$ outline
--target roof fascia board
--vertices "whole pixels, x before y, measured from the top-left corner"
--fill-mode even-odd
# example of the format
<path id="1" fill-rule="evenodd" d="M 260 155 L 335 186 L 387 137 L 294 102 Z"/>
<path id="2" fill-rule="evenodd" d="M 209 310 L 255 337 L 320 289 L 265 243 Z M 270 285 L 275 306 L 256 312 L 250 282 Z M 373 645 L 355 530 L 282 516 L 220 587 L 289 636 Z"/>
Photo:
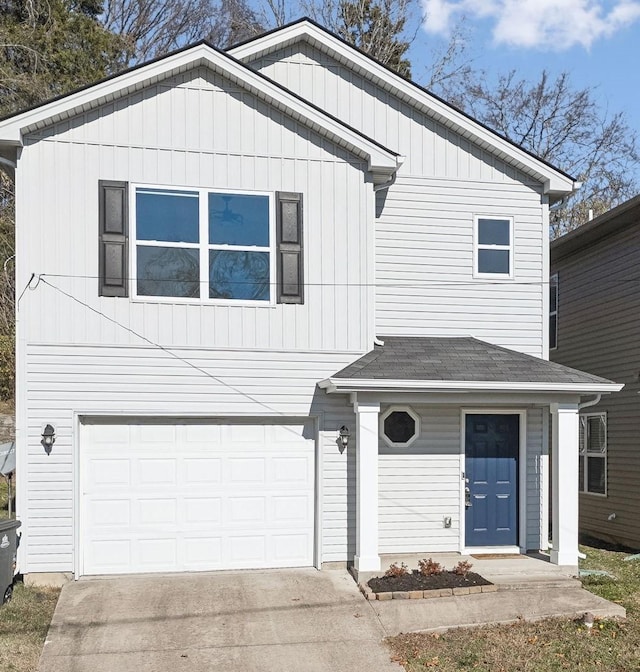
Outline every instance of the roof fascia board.
<path id="1" fill-rule="evenodd" d="M 445 125 L 454 125 L 463 136 L 472 140 L 484 147 L 493 147 L 500 155 L 511 158 L 511 163 L 532 176 L 543 184 L 544 193 L 560 197 L 574 192 L 579 186 L 575 180 L 546 164 L 444 102 L 397 75 L 364 54 L 331 35 L 308 20 L 304 20 L 281 28 L 230 49 L 228 53 L 241 60 L 254 58 L 292 43 L 300 39 L 304 39 L 336 55 L 341 59 L 355 64 L 359 70 L 384 83 L 385 87 L 426 109 Z"/>
<path id="2" fill-rule="evenodd" d="M 317 384 L 321 389 L 325 389 L 329 393 L 346 393 L 362 391 L 415 391 L 472 392 L 553 392 L 588 394 L 595 393 L 610 393 L 620 391 L 625 385 L 614 383 L 564 383 L 520 382 L 472 381 L 409 380 L 399 380 L 328 378 Z"/>
<path id="3" fill-rule="evenodd" d="M 138 90 L 175 73 L 202 65 L 208 66 L 233 80 L 259 97 L 275 103 L 277 107 L 348 149 L 368 161 L 368 170 L 379 172 L 387 179 L 401 165 L 402 157 L 322 111 L 266 77 L 254 71 L 235 59 L 204 44 L 199 44 L 190 49 L 179 52 L 72 94 L 10 118 L 0 123 L 0 143 L 20 145 L 24 134 L 36 129 L 50 119 L 61 118 L 90 107 L 102 104 L 124 91 Z"/>

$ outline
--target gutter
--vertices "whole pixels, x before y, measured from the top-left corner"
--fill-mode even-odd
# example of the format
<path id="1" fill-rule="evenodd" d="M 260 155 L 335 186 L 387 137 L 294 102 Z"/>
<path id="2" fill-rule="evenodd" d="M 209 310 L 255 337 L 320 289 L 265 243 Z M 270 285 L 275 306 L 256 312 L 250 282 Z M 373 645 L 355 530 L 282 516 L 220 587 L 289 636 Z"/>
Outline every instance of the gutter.
<path id="1" fill-rule="evenodd" d="M 431 392 L 435 391 L 446 392 L 546 392 L 582 394 L 595 394 L 610 393 L 620 391 L 625 385 L 615 383 L 597 382 L 580 384 L 576 383 L 508 382 L 484 381 L 451 381 L 429 380 L 358 379 L 338 378 L 328 378 L 317 384 L 321 389 L 325 389 L 329 393 L 346 393 L 362 391 L 418 391 Z"/>

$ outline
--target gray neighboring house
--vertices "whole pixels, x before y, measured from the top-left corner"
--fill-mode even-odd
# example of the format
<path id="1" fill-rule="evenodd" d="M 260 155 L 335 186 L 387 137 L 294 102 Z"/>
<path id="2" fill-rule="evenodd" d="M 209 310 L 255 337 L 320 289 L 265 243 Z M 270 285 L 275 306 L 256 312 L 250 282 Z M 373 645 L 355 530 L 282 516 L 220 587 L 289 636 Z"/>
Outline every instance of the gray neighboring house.
<path id="1" fill-rule="evenodd" d="M 640 548 L 640 344 L 640 196 L 636 196 L 578 229 L 552 242 L 550 249 L 551 264 L 550 357 L 553 361 L 625 383 L 621 391 L 605 397 L 598 403 L 581 409 L 580 462 L 580 533 Z"/>

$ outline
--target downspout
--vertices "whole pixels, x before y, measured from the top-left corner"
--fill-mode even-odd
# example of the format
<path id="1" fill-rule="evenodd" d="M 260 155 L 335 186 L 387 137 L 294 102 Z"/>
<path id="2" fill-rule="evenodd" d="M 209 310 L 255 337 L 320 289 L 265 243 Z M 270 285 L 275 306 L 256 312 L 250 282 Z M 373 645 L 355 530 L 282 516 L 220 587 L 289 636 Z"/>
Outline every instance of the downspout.
<path id="1" fill-rule="evenodd" d="M 374 194 L 382 190 L 387 189 L 394 185 L 396 181 L 397 177 L 397 171 L 404 161 L 405 157 L 398 157 L 398 165 L 396 169 L 393 173 L 391 177 L 385 182 L 381 184 L 377 185 L 373 187 Z M 380 339 L 374 335 L 373 342 L 375 346 L 384 346 L 384 341 Z M 375 247 L 375 241 L 374 244 Z M 375 253 L 374 256 L 375 259 Z"/>
<path id="2" fill-rule="evenodd" d="M 596 398 L 585 402 L 578 405 L 578 410 L 580 410 L 596 405 L 600 402 L 602 396 L 601 392 L 594 397 Z"/>

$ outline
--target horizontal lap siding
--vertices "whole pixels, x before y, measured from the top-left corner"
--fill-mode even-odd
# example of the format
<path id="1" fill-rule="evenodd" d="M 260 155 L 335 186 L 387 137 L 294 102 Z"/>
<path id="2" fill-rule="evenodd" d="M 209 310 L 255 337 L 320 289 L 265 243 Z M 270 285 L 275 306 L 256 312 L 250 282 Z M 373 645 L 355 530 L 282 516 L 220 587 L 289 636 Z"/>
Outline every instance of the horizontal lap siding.
<path id="1" fill-rule="evenodd" d="M 372 306 L 367 285 L 373 277 L 373 196 L 362 161 L 217 75 L 200 68 L 27 137 L 20 161 L 18 186 L 19 250 L 18 284 L 24 288 L 31 274 L 48 274 L 47 281 L 72 296 L 65 296 L 41 282 L 35 292 L 27 292 L 21 301 L 28 341 L 51 343 L 142 345 L 141 336 L 161 345 L 300 350 L 331 350 L 364 352 L 369 344 Z M 305 304 L 299 305 L 252 306 L 232 305 L 195 305 L 98 297 L 98 181 L 102 179 L 159 185 L 241 190 L 302 192 L 304 199 Z M 86 303 L 107 317 L 102 317 L 81 304 Z"/>
<path id="2" fill-rule="evenodd" d="M 459 550 L 460 518 L 460 408 L 424 407 L 413 405 L 413 409 L 421 417 L 421 435 L 409 448 L 390 448 L 381 440 L 379 450 L 379 547 L 381 553 L 401 553 L 455 551 Z M 443 520 L 446 515 L 452 518 L 452 528 L 444 528 Z"/>
<path id="3" fill-rule="evenodd" d="M 545 492 L 545 485 L 549 480 L 547 452 L 548 446 L 544 439 L 543 413 L 548 413 L 548 409 L 535 408 L 527 411 L 527 435 L 526 439 L 527 455 L 526 502 L 526 548 L 530 550 L 539 550 L 545 547 L 547 540 L 542 538 L 543 522 L 543 515 L 546 509 L 543 499 Z"/>
<path id="4" fill-rule="evenodd" d="M 376 234 L 376 328 L 380 335 L 471 335 L 535 356 L 544 356 L 547 322 L 544 292 L 547 269 L 544 260 L 547 234 L 541 199 L 542 186 L 429 117 L 425 112 L 402 101 L 307 43 L 299 42 L 255 61 L 251 65 L 406 157 L 393 187 L 378 194 Z M 473 278 L 473 215 L 511 216 L 515 223 L 515 277 L 513 281 L 489 282 Z"/>
<path id="5" fill-rule="evenodd" d="M 639 383 L 640 359 L 639 325 L 640 321 L 640 286 L 636 280 L 640 263 L 640 225 L 636 223 L 619 232 L 610 234 L 591 245 L 568 256 L 552 260 L 552 273 L 559 273 L 558 349 L 550 352 L 552 360 L 625 384 L 621 392 L 603 396 L 602 401 L 587 412 L 607 412 L 607 498 L 589 494 L 580 494 L 580 530 L 584 533 L 640 548 L 640 443 Z M 617 514 L 613 521 L 607 520 L 611 513 Z"/>
<path id="6" fill-rule="evenodd" d="M 345 422 L 352 424 L 343 399 L 334 399 L 316 388 L 316 383 L 352 361 L 352 354 L 297 353 L 257 351 L 173 350 L 183 361 L 153 348 L 132 348 L 29 346 L 27 363 L 28 423 L 23 443 L 26 449 L 26 471 L 19 476 L 26 478 L 29 495 L 21 515 L 25 528 L 26 571 L 73 571 L 74 485 L 75 480 L 73 412 L 86 415 L 146 416 L 169 417 L 191 416 L 232 418 L 237 415 L 258 418 L 314 415 L 320 417 L 321 441 L 329 447 L 337 434 L 332 430 Z M 347 513 L 346 499 L 347 481 L 342 455 L 326 450 L 327 462 L 321 467 L 327 484 L 326 514 L 330 512 L 330 502 L 337 503 L 339 509 L 334 538 L 328 533 L 329 548 L 334 547 L 342 560 L 346 559 Z M 42 428 L 48 422 L 56 427 L 56 440 L 50 455 L 46 455 L 40 443 Z M 349 498 L 354 497 L 353 476 L 349 476 Z M 326 413 L 329 419 L 326 429 L 322 419 Z"/>
<path id="7" fill-rule="evenodd" d="M 540 194 L 513 184 L 487 184 L 449 180 L 402 177 L 389 191 L 376 226 L 376 321 L 378 333 L 385 335 L 471 335 L 486 341 L 537 356 L 542 356 L 543 302 L 542 288 L 543 252 Z M 485 280 L 473 277 L 474 215 L 509 216 L 514 217 L 514 280 Z"/>

